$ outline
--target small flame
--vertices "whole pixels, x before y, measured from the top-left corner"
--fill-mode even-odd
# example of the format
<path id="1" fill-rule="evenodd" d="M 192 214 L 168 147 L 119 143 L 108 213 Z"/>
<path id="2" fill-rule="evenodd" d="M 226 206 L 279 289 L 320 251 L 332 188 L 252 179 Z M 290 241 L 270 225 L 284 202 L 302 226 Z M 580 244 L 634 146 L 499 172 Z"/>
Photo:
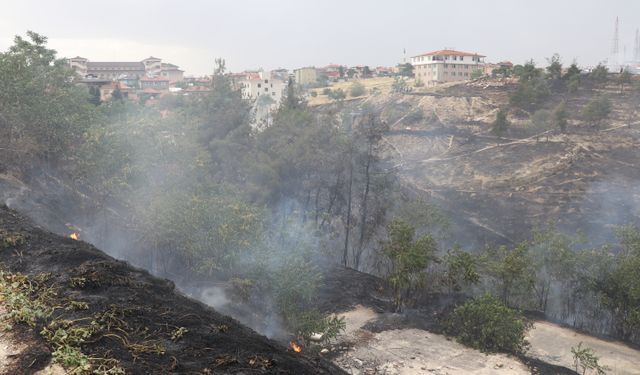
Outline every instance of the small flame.
<path id="1" fill-rule="evenodd" d="M 291 349 L 295 352 L 298 353 L 300 353 L 302 351 L 302 347 L 296 342 L 295 341 L 291 341 L 290 344 Z"/>
<path id="2" fill-rule="evenodd" d="M 70 238 L 77 241 L 78 239 L 79 241 L 79 234 L 77 232 L 73 232 L 73 233 L 69 235 L 69 239 Z"/>

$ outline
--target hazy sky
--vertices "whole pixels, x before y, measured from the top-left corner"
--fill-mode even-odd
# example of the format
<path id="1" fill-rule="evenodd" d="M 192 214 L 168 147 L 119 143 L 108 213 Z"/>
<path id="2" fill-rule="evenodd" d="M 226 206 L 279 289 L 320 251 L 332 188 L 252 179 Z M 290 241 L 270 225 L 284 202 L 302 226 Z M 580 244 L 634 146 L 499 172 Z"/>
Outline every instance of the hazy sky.
<path id="1" fill-rule="evenodd" d="M 287 68 L 334 63 L 353 65 L 394 65 L 402 60 L 404 47 L 408 56 L 447 47 L 488 55 L 488 61 L 510 60 L 519 63 L 531 58 L 540 63 L 557 51 L 568 64 L 574 59 L 585 66 L 607 59 L 612 43 L 615 16 L 620 16 L 621 51 L 626 44 L 628 56 L 632 56 L 635 32 L 640 25 L 640 0 L 439 0 L 316 0 L 198 0 L 116 0 L 94 1 L 48 0 L 0 0 L 0 52 L 12 44 L 13 36 L 31 30 L 49 36 L 50 46 L 67 58 L 79 55 L 94 61 L 138 61 L 151 55 L 179 65 L 189 74 L 211 74 L 214 57 L 224 57 L 230 70 Z"/>

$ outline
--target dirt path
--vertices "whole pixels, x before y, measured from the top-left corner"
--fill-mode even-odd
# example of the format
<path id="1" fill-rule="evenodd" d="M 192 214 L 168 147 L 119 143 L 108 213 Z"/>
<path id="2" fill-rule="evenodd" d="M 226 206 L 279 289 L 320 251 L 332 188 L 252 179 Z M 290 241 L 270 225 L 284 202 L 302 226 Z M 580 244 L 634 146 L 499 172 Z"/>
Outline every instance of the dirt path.
<path id="1" fill-rule="evenodd" d="M 528 338 L 531 344 L 530 354 L 546 362 L 571 368 L 573 367 L 573 358 L 571 352 L 571 347 L 583 342 L 583 346 L 591 347 L 600 358 L 600 363 L 609 367 L 608 375 L 623 375 L 640 374 L 640 351 L 631 348 L 623 343 L 615 341 L 608 341 L 582 334 L 570 329 L 547 322 L 536 322 Z"/>
<path id="2" fill-rule="evenodd" d="M 352 348 L 333 361 L 351 374 L 415 375 L 420 374 L 502 374 L 506 375 L 517 374 L 530 374 L 529 369 L 515 358 L 501 354 L 486 355 L 476 350 L 470 349 L 448 339 L 444 336 L 435 334 L 419 329 L 399 329 L 374 333 L 361 329 L 365 324 L 377 318 L 379 314 L 368 308 L 359 305 L 355 309 L 343 314 L 347 322 L 347 331 L 343 340 L 352 344 Z"/>

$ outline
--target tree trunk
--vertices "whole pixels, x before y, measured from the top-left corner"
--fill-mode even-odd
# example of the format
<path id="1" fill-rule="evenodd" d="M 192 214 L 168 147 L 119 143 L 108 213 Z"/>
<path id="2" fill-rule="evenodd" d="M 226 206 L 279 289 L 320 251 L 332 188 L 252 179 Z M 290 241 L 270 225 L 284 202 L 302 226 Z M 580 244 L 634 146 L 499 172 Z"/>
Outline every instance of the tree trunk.
<path id="1" fill-rule="evenodd" d="M 343 258 L 343 263 L 344 267 L 347 267 L 348 261 L 348 255 L 351 220 L 352 202 L 353 171 L 352 146 L 350 146 L 349 159 L 349 174 L 348 193 L 347 212 L 345 234 L 345 240 Z"/>

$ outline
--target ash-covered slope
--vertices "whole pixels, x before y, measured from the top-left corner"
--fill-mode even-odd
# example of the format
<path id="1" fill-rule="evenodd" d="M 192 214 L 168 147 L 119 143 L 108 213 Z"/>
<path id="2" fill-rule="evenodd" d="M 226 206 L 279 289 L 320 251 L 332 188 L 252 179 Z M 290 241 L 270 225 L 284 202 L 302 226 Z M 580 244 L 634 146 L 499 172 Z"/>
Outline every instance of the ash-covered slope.
<path id="1" fill-rule="evenodd" d="M 0 205 L 0 233 L 22 236 L 26 240 L 16 246 L 0 246 L 0 268 L 6 274 L 22 274 L 42 280 L 39 285 L 55 292 L 56 309 L 49 317 L 37 320 L 35 327 L 18 324 L 13 327 L 12 334 L 26 348 L 12 362 L 12 368 L 2 370 L 7 374 L 35 373 L 50 361 L 52 348 L 39 332 L 53 321 L 70 321 L 78 327 L 90 329 L 91 334 L 80 346 L 83 353 L 92 358 L 116 359 L 119 367 L 132 374 L 338 374 L 343 372 L 327 362 L 297 354 L 241 325 L 236 321 L 176 292 L 171 282 L 153 277 L 149 273 L 112 258 L 87 243 L 61 237 L 41 229 L 13 210 Z M 8 313 L 0 301 L 0 315 Z M 93 322 L 99 328 L 90 328 Z"/>

